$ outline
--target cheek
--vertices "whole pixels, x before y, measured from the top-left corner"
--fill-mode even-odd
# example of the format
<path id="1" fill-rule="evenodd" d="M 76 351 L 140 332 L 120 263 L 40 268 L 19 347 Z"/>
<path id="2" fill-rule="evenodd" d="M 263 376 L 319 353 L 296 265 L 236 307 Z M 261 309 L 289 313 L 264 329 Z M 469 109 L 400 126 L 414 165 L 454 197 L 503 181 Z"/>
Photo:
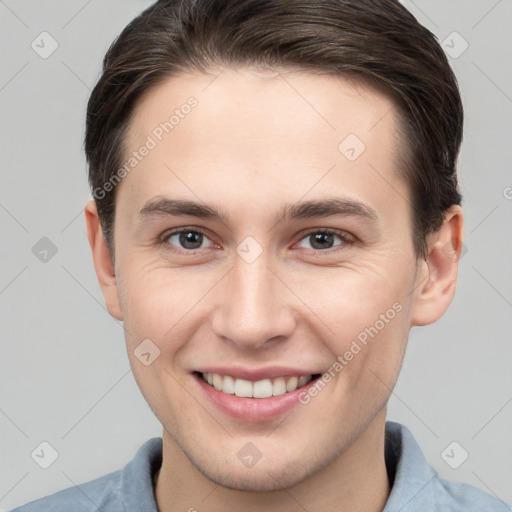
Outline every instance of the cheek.
<path id="1" fill-rule="evenodd" d="M 189 276 L 185 279 L 185 273 L 176 269 L 160 269 L 134 265 L 124 268 L 123 278 L 118 284 L 123 313 L 127 352 L 134 377 L 143 395 L 156 416 L 168 426 L 174 424 L 174 416 L 169 410 L 176 411 L 186 407 L 186 400 L 179 391 L 183 383 L 177 383 L 183 378 L 180 357 L 182 349 L 187 346 L 187 341 L 191 336 L 188 320 L 193 317 L 194 307 L 205 293 L 208 283 L 203 283 Z M 173 403 L 170 410 L 165 404 Z M 161 416 L 169 413 L 169 417 Z"/>
<path id="2" fill-rule="evenodd" d="M 379 331 L 389 330 L 389 326 L 397 323 L 396 319 L 405 317 L 403 312 L 411 297 L 409 293 L 414 281 L 414 272 L 368 265 L 366 268 L 330 268 L 309 269 L 301 276 L 289 276 L 289 281 L 298 295 L 310 309 L 311 313 L 308 315 L 312 321 L 322 321 L 329 332 L 343 346 L 349 341 L 355 338 L 367 328 L 377 325 Z"/>
<path id="3" fill-rule="evenodd" d="M 405 349 L 410 325 L 410 291 L 415 273 L 407 267 L 398 266 L 385 269 L 375 267 L 362 269 L 331 269 L 329 276 L 324 268 L 315 275 L 309 274 L 308 280 L 296 281 L 297 293 L 311 309 L 313 313 L 307 314 L 310 330 L 323 333 L 322 342 L 327 345 L 332 356 L 332 371 L 336 374 L 343 373 L 342 383 L 357 394 L 361 390 L 370 387 L 378 391 L 385 383 L 392 384 L 397 377 Z"/>
<path id="4" fill-rule="evenodd" d="M 127 341 L 130 346 L 140 341 L 140 339 L 149 338 L 157 344 L 162 350 L 171 351 L 176 350 L 176 343 L 169 343 L 170 338 L 176 342 L 185 338 L 178 335 L 187 324 L 187 320 L 192 317 L 199 304 L 207 302 L 209 290 L 213 289 L 218 281 L 218 273 L 213 270 L 203 270 L 187 268 L 167 268 L 148 265 L 142 267 L 134 265 L 123 273 L 124 278 L 118 283 L 121 306 L 123 313 Z"/>

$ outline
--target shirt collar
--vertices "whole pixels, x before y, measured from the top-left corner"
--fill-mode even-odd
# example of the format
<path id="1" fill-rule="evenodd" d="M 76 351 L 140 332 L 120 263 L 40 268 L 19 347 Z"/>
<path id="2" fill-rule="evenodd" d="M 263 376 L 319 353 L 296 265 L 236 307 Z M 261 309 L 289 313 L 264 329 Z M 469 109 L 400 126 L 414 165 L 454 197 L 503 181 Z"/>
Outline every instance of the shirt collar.
<path id="1" fill-rule="evenodd" d="M 432 467 L 428 465 L 420 448 L 409 430 L 401 424 L 387 421 L 385 433 L 385 459 L 391 486 L 391 492 L 383 512 L 401 511 L 406 512 L 409 505 L 416 510 L 419 505 L 434 503 L 433 488 L 430 484 L 438 476 Z M 149 440 L 140 447 L 135 456 L 127 465 L 122 473 L 122 487 L 123 505 L 128 512 L 136 503 L 141 509 L 149 512 L 157 512 L 153 486 L 153 476 L 162 465 L 162 438 L 157 437 Z"/>
<path id="2" fill-rule="evenodd" d="M 406 512 L 408 506 L 414 506 L 414 510 L 418 510 L 418 506 L 422 505 L 427 506 L 435 502 L 434 487 L 431 483 L 436 479 L 437 473 L 427 462 L 419 446 L 410 431 L 401 424 L 393 422 L 386 422 L 385 454 L 386 464 L 392 487 L 391 492 L 383 512 L 400 511 Z"/>
<path id="3" fill-rule="evenodd" d="M 127 464 L 122 473 L 121 483 L 122 491 L 122 499 L 125 510 L 131 512 L 134 506 L 138 506 L 138 510 L 143 510 L 147 512 L 157 512 L 153 486 L 153 476 L 161 466 L 162 462 L 162 438 L 158 437 L 149 440 L 142 445 L 138 450 L 134 458 Z"/>

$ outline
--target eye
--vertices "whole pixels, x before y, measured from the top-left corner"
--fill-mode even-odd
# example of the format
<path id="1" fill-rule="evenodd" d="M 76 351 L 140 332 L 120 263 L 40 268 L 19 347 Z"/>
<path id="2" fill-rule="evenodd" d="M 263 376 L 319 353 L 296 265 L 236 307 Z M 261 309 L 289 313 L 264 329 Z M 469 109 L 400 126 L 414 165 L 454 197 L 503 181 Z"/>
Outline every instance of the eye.
<path id="1" fill-rule="evenodd" d="M 349 237 L 331 230 L 318 230 L 309 233 L 299 242 L 298 246 L 303 248 L 317 250 L 327 250 L 340 245 L 354 243 Z"/>
<path id="2" fill-rule="evenodd" d="M 176 231 L 167 235 L 164 240 L 165 242 L 178 247 L 178 248 L 188 250 L 195 250 L 199 249 L 204 248 L 203 243 L 209 240 L 205 234 L 197 230 L 185 229 L 186 230 Z"/>

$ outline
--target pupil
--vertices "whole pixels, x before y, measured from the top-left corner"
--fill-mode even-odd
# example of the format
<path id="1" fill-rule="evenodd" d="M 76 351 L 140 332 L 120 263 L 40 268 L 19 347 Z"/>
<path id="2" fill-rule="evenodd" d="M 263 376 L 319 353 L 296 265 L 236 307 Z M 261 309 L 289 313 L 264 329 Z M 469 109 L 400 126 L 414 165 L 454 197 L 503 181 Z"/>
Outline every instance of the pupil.
<path id="1" fill-rule="evenodd" d="M 311 244 L 313 248 L 318 249 L 323 249 L 332 247 L 333 243 L 333 235 L 326 233 L 318 233 L 310 236 Z"/>
<path id="2" fill-rule="evenodd" d="M 180 243 L 184 248 L 191 249 L 195 249 L 199 248 L 202 244 L 203 239 L 203 235 L 199 233 L 191 231 L 192 232 L 180 233 L 179 239 Z"/>

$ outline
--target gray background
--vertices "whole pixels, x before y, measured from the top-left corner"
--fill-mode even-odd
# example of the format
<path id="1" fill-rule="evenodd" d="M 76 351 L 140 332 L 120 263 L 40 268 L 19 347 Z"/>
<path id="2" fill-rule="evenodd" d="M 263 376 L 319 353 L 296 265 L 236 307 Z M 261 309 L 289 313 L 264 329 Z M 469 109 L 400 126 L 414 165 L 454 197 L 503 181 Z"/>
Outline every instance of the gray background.
<path id="1" fill-rule="evenodd" d="M 0 510 L 11 507 L 123 467 L 144 440 L 161 434 L 161 428 L 142 397 L 131 374 L 125 350 L 122 326 L 107 314 L 95 276 L 85 231 L 82 207 L 90 196 L 82 147 L 86 101 L 99 73 L 101 60 L 111 41 L 149 0 L 0 0 L 0 76 L 1 162 L 0 217 L 3 238 L 0 247 L 1 382 L 0 397 Z M 389 418 L 407 424 L 423 448 L 430 463 L 446 478 L 465 481 L 512 502 L 512 270 L 512 199 L 512 99 L 511 52 L 512 0 L 447 1 L 405 0 L 404 4 L 445 43 L 446 53 L 458 54 L 465 45 L 455 31 L 470 45 L 464 53 L 451 60 L 459 79 L 466 107 L 466 133 L 459 167 L 466 216 L 465 241 L 468 250 L 460 262 L 460 277 L 456 299 L 447 314 L 435 325 L 413 330 L 403 369 L 389 406 Z M 45 440 L 58 452 L 58 458 L 46 471 L 30 455 Z M 30 45 L 45 30 L 58 42 L 58 49 L 45 60 Z M 440 455 L 453 440 L 459 443 L 450 454 L 452 466 L 467 450 L 470 458 L 453 470 Z M 47 236 L 58 250 L 41 261 L 49 242 L 39 240 Z"/>

